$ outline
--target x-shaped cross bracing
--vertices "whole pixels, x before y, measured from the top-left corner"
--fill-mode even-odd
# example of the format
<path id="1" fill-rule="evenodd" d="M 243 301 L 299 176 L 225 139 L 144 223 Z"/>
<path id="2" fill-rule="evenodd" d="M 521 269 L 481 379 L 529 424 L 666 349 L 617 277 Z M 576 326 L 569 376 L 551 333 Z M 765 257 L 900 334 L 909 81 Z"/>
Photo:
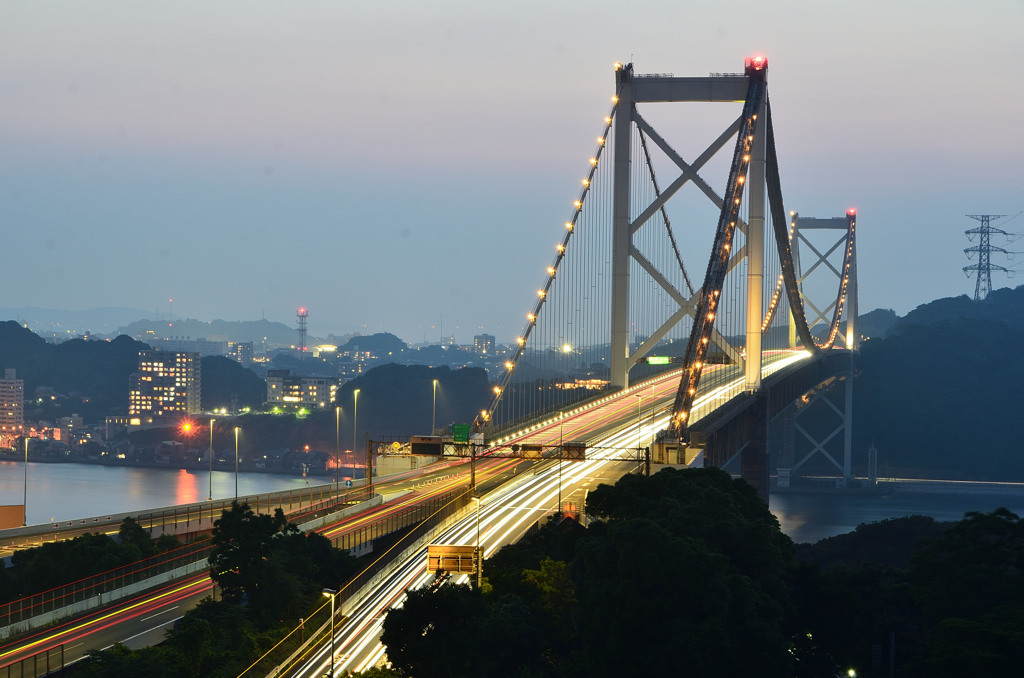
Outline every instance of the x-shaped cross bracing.
<path id="1" fill-rule="evenodd" d="M 650 138 L 681 171 L 679 177 L 666 187 L 638 217 L 630 223 L 629 229 L 631 237 L 659 211 L 675 193 L 690 181 L 699 188 L 720 211 L 724 201 L 697 172 L 736 134 L 741 125 L 742 117 L 738 118 L 691 164 L 687 163 L 655 129 L 634 108 L 631 115 L 638 128 Z M 685 297 L 631 242 L 630 255 L 681 307 L 664 323 L 629 357 L 628 366 L 634 365 L 652 349 L 680 322 L 687 316 L 694 317 L 701 290 L 697 290 L 691 297 Z M 741 353 L 724 338 L 718 331 L 714 329 L 711 340 L 738 365 L 742 365 L 744 359 Z M 740 248 L 730 257 L 728 268 L 730 272 L 746 257 L 746 246 Z M 740 220 L 737 226 L 742 233 L 746 234 L 746 224 Z"/>

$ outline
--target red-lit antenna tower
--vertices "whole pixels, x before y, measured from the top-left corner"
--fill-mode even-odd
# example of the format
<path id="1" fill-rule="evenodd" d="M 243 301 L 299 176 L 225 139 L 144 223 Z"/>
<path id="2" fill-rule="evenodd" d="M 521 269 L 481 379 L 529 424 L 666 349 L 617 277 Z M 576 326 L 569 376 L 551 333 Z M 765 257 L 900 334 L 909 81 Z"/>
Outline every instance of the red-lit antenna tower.
<path id="1" fill-rule="evenodd" d="M 304 359 L 304 355 L 306 351 L 307 323 L 308 313 L 304 307 L 297 310 L 297 319 L 299 335 L 299 344 L 298 348 L 300 356 L 300 359 Z"/>

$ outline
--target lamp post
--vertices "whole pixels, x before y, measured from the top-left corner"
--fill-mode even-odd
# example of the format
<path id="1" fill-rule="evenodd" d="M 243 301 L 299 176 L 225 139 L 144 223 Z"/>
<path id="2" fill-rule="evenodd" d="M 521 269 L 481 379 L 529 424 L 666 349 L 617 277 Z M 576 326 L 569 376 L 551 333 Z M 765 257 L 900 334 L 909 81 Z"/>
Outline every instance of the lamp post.
<path id="1" fill-rule="evenodd" d="M 559 449 L 558 482 L 558 503 L 557 514 L 559 522 L 561 521 L 562 509 L 562 472 L 564 448 L 563 445 L 563 423 L 564 413 L 560 411 L 559 414 L 559 420 L 560 424 L 559 429 Z"/>
<path id="2" fill-rule="evenodd" d="M 335 459 L 336 463 L 336 480 L 335 495 L 338 495 L 340 475 L 340 417 L 341 407 L 336 405 L 336 455 Z"/>
<path id="3" fill-rule="evenodd" d="M 210 436 L 209 465 L 209 482 L 208 501 L 212 501 L 212 481 L 213 459 L 214 454 L 213 441 L 213 435 L 215 419 L 211 418 L 209 422 Z"/>
<path id="4" fill-rule="evenodd" d="M 433 379 L 433 395 L 432 418 L 432 424 L 431 431 L 430 435 L 433 436 L 436 425 L 436 395 L 438 383 L 438 379 Z"/>
<path id="5" fill-rule="evenodd" d="M 353 392 L 354 409 L 353 430 L 353 447 L 352 445 L 353 456 L 355 455 L 357 438 L 357 423 L 358 411 L 357 407 L 358 403 L 358 396 L 361 390 L 356 388 Z M 368 458 L 367 463 L 368 474 L 373 472 L 370 469 L 370 463 Z M 364 479 L 364 484 L 369 484 L 370 478 Z"/>
<path id="6" fill-rule="evenodd" d="M 238 480 L 239 458 L 239 437 L 240 427 L 234 427 L 235 441 L 235 500 L 237 503 L 238 493 Z"/>
<path id="7" fill-rule="evenodd" d="M 24 435 L 25 449 L 25 457 L 24 480 L 24 489 L 23 512 L 23 526 L 27 526 L 27 479 L 28 461 L 29 437 Z"/>
<path id="8" fill-rule="evenodd" d="M 641 430 L 642 408 L 642 400 L 643 396 L 639 394 L 634 394 L 638 399 L 638 437 L 637 448 L 640 449 L 641 445 Z"/>
<path id="9" fill-rule="evenodd" d="M 480 512 L 482 500 L 478 495 L 471 498 L 476 504 L 476 526 L 477 530 L 476 541 L 476 584 L 479 591 L 482 587 L 482 556 L 480 534 Z"/>
<path id="10" fill-rule="evenodd" d="M 327 588 L 323 588 L 322 593 L 325 597 L 329 597 L 331 602 L 331 649 L 330 660 L 327 674 L 328 678 L 333 678 L 334 674 L 335 650 L 335 601 L 338 591 Z"/>

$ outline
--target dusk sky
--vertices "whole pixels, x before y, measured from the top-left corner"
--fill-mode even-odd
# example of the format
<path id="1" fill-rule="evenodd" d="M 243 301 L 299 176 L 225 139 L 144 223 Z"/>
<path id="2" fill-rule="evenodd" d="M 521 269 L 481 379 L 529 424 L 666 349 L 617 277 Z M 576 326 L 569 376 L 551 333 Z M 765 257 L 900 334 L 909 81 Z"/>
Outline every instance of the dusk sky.
<path id="1" fill-rule="evenodd" d="M 73 310 L 116 306 L 155 309 L 174 299 L 174 314 L 207 320 L 271 319 L 293 324 L 296 307 L 309 308 L 311 333 L 392 331 L 411 343 L 438 337 L 438 321 L 463 344 L 484 330 L 507 342 L 518 333 L 570 211 L 614 90 L 613 62 L 632 60 L 637 72 L 668 72 L 682 76 L 741 71 L 745 55 L 766 54 L 786 207 L 810 216 L 839 216 L 850 205 L 859 208 L 860 309 L 893 308 L 900 314 L 937 297 L 973 293 L 974 282 L 964 277 L 967 213 L 1019 214 L 1024 208 L 1024 1 L 973 2 L 549 2 L 34 2 L 4 0 L 0 10 L 0 222 L 2 307 L 31 306 Z M 738 105 L 709 104 L 718 114 L 656 112 L 673 144 L 691 160 L 738 112 Z M 710 235 L 683 253 L 691 269 L 703 272 L 710 248 Z M 727 176 L 721 171 L 704 177 L 720 192 Z M 1007 222 L 1006 230 L 1024 232 L 1023 216 Z M 995 287 L 1024 283 L 999 275 Z"/>

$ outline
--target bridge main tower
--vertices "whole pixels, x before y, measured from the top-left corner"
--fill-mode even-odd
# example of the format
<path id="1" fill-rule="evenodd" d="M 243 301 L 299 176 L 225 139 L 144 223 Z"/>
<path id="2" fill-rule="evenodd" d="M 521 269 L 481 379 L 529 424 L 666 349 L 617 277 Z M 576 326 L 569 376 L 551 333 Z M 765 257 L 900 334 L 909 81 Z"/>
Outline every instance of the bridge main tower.
<path id="1" fill-rule="evenodd" d="M 612 262 L 610 381 L 614 387 L 628 388 L 630 369 L 680 321 L 673 315 L 631 354 L 630 336 L 630 259 L 634 259 L 671 293 L 678 293 L 664 277 L 653 273 L 633 243 L 634 236 L 655 214 L 664 213 L 665 204 L 687 183 L 695 184 L 719 210 L 723 208 L 723 200 L 698 173 L 739 130 L 742 120 L 736 120 L 691 163 L 687 163 L 637 110 L 637 103 L 675 103 L 746 102 L 749 73 L 712 74 L 707 77 L 677 77 L 665 74 L 639 75 L 634 73 L 632 64 L 616 68 L 616 111 L 614 116 Z M 749 179 L 746 201 L 748 216 L 746 223 L 740 227 L 746 237 L 744 251 L 736 256 L 747 261 L 745 355 L 732 351 L 743 364 L 747 390 L 757 390 L 761 379 L 761 345 L 764 310 L 765 176 L 765 128 L 762 124 L 755 130 L 748 167 Z M 680 175 L 642 209 L 636 205 L 631 190 L 633 180 L 634 124 L 679 168 Z M 747 71 L 767 68 L 767 62 L 764 58 L 747 59 Z M 768 100 L 764 96 L 755 112 L 764 120 Z M 681 300 L 683 309 L 693 304 L 693 299 Z M 719 335 L 717 343 L 724 346 L 726 342 Z"/>
<path id="2" fill-rule="evenodd" d="M 857 340 L 856 313 L 855 212 L 837 220 L 805 221 L 803 230 L 841 230 L 839 241 L 820 250 L 802 234 L 784 208 L 768 85 L 768 60 L 762 56 L 746 59 L 743 73 L 714 73 L 701 77 L 635 73 L 632 64 L 615 64 L 615 94 L 582 186 L 524 328 L 496 386 L 493 404 L 478 417 L 477 425 L 491 435 L 514 430 L 531 430 L 586 406 L 633 395 L 652 407 L 648 427 L 658 426 L 655 462 L 688 463 L 701 442 L 691 440 L 691 431 L 700 434 L 708 465 L 725 466 L 742 451 L 742 474 L 767 493 L 767 424 L 781 411 L 842 368 L 848 375 Z M 691 160 L 686 160 L 661 131 L 679 131 L 653 111 L 654 104 L 739 103 L 740 111 L 721 120 L 724 129 Z M 812 304 L 804 291 L 814 270 L 835 272 L 840 287 Z M 704 179 L 713 161 L 729 167 L 723 191 Z M 780 385 L 784 371 L 808 357 L 815 366 Z M 685 230 L 674 229 L 666 207 L 684 203 Z M 703 280 L 692 280 L 685 263 L 708 256 Z M 799 243 L 819 259 L 799 272 Z M 665 384 L 676 391 L 671 408 L 666 401 Z M 842 470 L 845 479 L 851 475 L 848 452 Z M 710 255 L 703 237 L 713 226 Z M 846 345 L 845 359 L 831 350 Z M 672 201 L 689 184 L 688 197 Z M 805 303 L 816 313 L 809 324 Z M 671 181 L 660 183 L 655 167 Z"/>

